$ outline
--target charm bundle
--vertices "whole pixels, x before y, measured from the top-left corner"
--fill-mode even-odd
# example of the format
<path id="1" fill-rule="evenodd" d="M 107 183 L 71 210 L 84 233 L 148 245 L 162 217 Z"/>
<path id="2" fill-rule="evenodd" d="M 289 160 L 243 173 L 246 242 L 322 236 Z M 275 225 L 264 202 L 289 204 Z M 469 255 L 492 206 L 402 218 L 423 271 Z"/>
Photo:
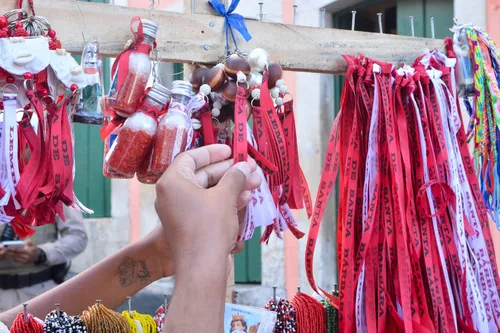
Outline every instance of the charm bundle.
<path id="1" fill-rule="evenodd" d="M 73 191 L 74 163 L 72 129 L 70 125 L 69 112 L 77 105 L 79 91 L 87 86 L 87 76 L 69 53 L 62 49 L 56 33 L 46 19 L 34 15 L 30 16 L 22 10 L 14 10 L 0 17 L 0 47 L 2 54 L 0 61 L 0 84 L 2 88 L 1 118 L 0 163 L 0 224 L 10 222 L 16 233 L 22 238 L 34 233 L 32 227 L 55 222 L 56 215 L 64 220 L 63 204 L 91 214 L 91 211 L 82 205 L 75 196 Z"/>
<path id="2" fill-rule="evenodd" d="M 131 178 L 137 175 L 139 181 L 148 184 L 155 184 L 176 156 L 190 147 L 192 132 L 190 116 L 193 107 L 191 83 L 184 81 L 175 81 L 171 91 L 155 81 L 151 88 L 147 88 L 152 66 L 149 54 L 156 45 L 155 40 L 159 25 L 151 21 L 133 17 L 131 27 L 135 39 L 128 44 L 125 51 L 119 55 L 113 66 L 113 83 L 110 91 L 106 99 L 106 118 L 101 133 L 102 137 L 105 142 L 104 161 L 104 175 L 111 178 Z"/>
<path id="3" fill-rule="evenodd" d="M 339 307 L 340 331 L 443 332 L 474 330 L 480 332 L 497 331 L 499 326 L 500 283 L 487 213 L 469 152 L 455 84 L 455 56 L 448 42 L 448 57 L 436 51 L 421 55 L 413 65 L 395 69 L 393 65 L 361 57 L 344 56 L 349 65 L 342 93 L 340 112 L 334 121 L 310 230 L 306 259 L 307 274 L 313 288 L 320 292 L 314 281 L 312 266 L 315 242 L 325 205 L 340 171 L 340 204 L 338 216 L 339 299 L 323 294 Z"/>
<path id="4" fill-rule="evenodd" d="M 458 62 L 457 82 L 459 94 L 462 98 L 470 119 L 467 131 L 467 140 L 473 143 L 473 156 L 481 193 L 488 209 L 498 228 L 500 229 L 500 217 L 498 213 L 500 209 L 500 173 L 498 155 L 500 148 L 499 138 L 500 134 L 499 128 L 500 124 L 500 53 L 497 47 L 487 34 L 476 27 L 468 25 L 454 27 L 453 48 L 457 56 Z"/>
<path id="5" fill-rule="evenodd" d="M 310 214 L 310 197 L 307 185 L 299 163 L 293 104 L 293 100 L 282 77 L 282 70 L 279 64 L 270 62 L 269 55 L 264 49 L 254 49 L 246 58 L 241 54 L 235 53 L 224 59 L 221 63 L 210 69 L 201 67 L 193 71 L 191 81 L 194 91 L 206 100 L 205 106 L 193 114 L 193 146 L 200 146 L 215 143 L 224 143 L 232 145 L 235 162 L 246 160 L 248 155 L 256 160 L 263 182 L 259 189 L 252 191 L 253 198 L 247 209 L 244 226 L 240 237 L 246 240 L 252 237 L 255 227 L 265 227 L 261 241 L 266 243 L 273 232 L 280 238 L 286 229 L 290 229 L 298 239 L 304 235 L 299 229 L 290 209 L 300 209 L 307 207 Z"/>

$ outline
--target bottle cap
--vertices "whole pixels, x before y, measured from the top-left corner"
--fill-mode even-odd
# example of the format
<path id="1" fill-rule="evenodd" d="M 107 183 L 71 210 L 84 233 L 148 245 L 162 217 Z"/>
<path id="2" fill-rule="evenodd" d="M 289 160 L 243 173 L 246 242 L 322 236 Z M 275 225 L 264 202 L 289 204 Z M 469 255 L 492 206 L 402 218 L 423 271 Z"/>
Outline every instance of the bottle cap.
<path id="1" fill-rule="evenodd" d="M 183 95 L 189 97 L 191 97 L 193 92 L 192 91 L 192 86 L 190 82 L 188 81 L 181 80 L 177 80 L 173 82 L 172 90 L 172 94 L 176 94 Z"/>
<path id="2" fill-rule="evenodd" d="M 166 104 L 170 98 L 171 94 L 170 90 L 160 84 L 155 82 L 152 87 L 148 94 L 148 97 L 152 98 L 161 103 L 162 104 Z"/>
<path id="3" fill-rule="evenodd" d="M 153 38 L 154 39 L 156 38 L 158 29 L 159 29 L 159 25 L 156 23 L 152 21 L 145 19 L 141 19 L 142 24 L 143 26 L 143 30 L 144 34 L 149 36 Z"/>

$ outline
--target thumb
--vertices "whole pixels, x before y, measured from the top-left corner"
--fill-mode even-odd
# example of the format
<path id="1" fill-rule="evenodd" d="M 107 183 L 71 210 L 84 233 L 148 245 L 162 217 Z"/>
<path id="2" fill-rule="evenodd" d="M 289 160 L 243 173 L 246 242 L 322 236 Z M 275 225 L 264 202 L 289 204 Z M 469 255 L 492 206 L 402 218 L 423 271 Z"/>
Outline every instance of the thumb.
<path id="1" fill-rule="evenodd" d="M 222 178 L 216 187 L 219 191 L 224 192 L 224 197 L 230 199 L 232 198 L 235 204 L 241 192 L 245 191 L 247 180 L 251 173 L 251 169 L 248 163 L 244 162 L 240 162 L 232 166 L 226 173 Z"/>

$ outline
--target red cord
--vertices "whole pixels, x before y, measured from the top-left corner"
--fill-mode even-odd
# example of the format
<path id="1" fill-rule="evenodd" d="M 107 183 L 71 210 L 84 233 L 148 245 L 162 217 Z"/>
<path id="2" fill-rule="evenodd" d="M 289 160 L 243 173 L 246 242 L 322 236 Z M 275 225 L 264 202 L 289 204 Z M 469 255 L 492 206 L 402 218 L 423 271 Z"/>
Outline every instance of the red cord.
<path id="1" fill-rule="evenodd" d="M 43 325 L 38 322 L 34 318 L 31 314 L 27 314 L 27 322 L 24 321 L 24 315 L 21 311 L 17 316 L 11 328 L 10 332 L 13 333 L 43 333 Z"/>
<path id="2" fill-rule="evenodd" d="M 323 333 L 327 331 L 326 320 L 326 311 L 323 305 L 315 299 L 303 293 L 297 293 L 291 302 L 296 309 L 297 333 Z"/>

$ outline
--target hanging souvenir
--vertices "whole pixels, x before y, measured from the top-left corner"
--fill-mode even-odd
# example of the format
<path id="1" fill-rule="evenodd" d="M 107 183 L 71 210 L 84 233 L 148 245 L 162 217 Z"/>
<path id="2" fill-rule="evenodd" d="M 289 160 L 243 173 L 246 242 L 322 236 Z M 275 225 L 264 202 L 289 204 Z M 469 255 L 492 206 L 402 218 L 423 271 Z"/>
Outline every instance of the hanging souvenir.
<path id="1" fill-rule="evenodd" d="M 496 223 L 498 229 L 500 229 L 500 218 L 499 214 L 500 206 L 500 170 L 498 166 L 498 154 L 500 147 L 498 139 L 499 133 L 497 128 L 500 123 L 500 72 L 499 68 L 500 62 L 500 52 L 487 33 L 472 25 L 461 25 L 454 28 L 453 50 L 456 54 L 458 63 L 457 79 L 458 89 L 470 118 L 467 134 L 467 139 L 473 143 L 473 155 L 475 167 L 478 177 L 480 190 L 486 206 Z M 467 88 L 461 88 L 465 83 Z"/>
<path id="2" fill-rule="evenodd" d="M 156 82 L 148 92 L 142 105 L 134 114 L 127 119 L 121 129 L 106 155 L 105 162 L 109 168 L 115 172 L 127 177 L 132 177 L 135 173 L 152 148 L 157 131 L 157 126 L 158 118 L 164 106 L 170 98 L 170 91 Z"/>
<path id="3" fill-rule="evenodd" d="M 85 47 L 82 54 L 82 60 L 80 65 L 87 80 L 87 86 L 81 90 L 80 99 L 77 110 L 72 116 L 73 122 L 79 123 L 101 125 L 103 121 L 102 97 L 103 85 L 102 59 L 99 53 L 99 43 L 96 41 L 90 41 Z"/>
<path id="4" fill-rule="evenodd" d="M 134 113 L 140 106 L 151 73 L 152 67 L 151 61 L 149 56 L 152 50 L 155 46 L 155 40 L 159 26 L 154 22 L 136 17 L 131 20 L 131 30 L 134 36 L 134 40 L 130 42 L 125 52 L 119 55 L 113 64 L 112 73 L 116 80 L 115 92 L 107 98 L 108 106 L 114 109 L 118 115 L 127 117 Z"/>
<path id="5" fill-rule="evenodd" d="M 167 113 L 159 122 L 153 149 L 151 165 L 152 171 L 158 175 L 162 175 L 176 156 L 184 151 L 188 148 L 189 136 L 189 132 L 192 130 L 190 114 L 188 107 L 192 94 L 192 87 L 190 83 L 186 81 L 174 81 L 171 93 L 171 99 Z"/>
<path id="6" fill-rule="evenodd" d="M 75 106 L 79 90 L 85 88 L 88 82 L 79 65 L 75 61 L 70 54 L 63 50 L 54 30 L 46 19 L 35 15 L 34 6 L 30 2 L 31 16 L 21 9 L 11 11 L 0 17 L 0 46 L 4 52 L 0 60 L 0 82 L 3 94 L 3 116 L 0 127 L 2 132 L 0 176 L 1 180 L 0 211 L 0 224 L 9 223 L 18 236 L 23 238 L 34 233 L 32 227 L 54 222 L 57 215 L 64 221 L 63 204 L 90 213 L 91 211 L 80 203 L 73 193 L 74 162 L 72 130 L 70 124 L 68 112 Z"/>
<path id="7" fill-rule="evenodd" d="M 251 238 L 257 228 L 264 227 L 261 241 L 267 242 L 274 231 L 279 238 L 289 228 L 298 239 L 304 235 L 299 229 L 291 210 L 308 207 L 308 213 L 311 213 L 310 195 L 299 162 L 293 108 L 293 100 L 290 96 L 286 85 L 282 79 L 282 68 L 277 64 L 270 63 L 269 55 L 264 49 L 256 49 L 247 56 L 238 52 L 225 56 L 220 64 L 211 69 L 200 67 L 194 70 L 190 79 L 194 90 L 204 92 L 208 97 L 208 107 L 202 108 L 200 112 L 193 114 L 193 123 L 196 139 L 195 144 L 225 143 L 232 145 L 235 162 L 246 160 L 248 155 L 256 160 L 258 165 L 258 173 L 262 175 L 263 181 L 260 187 L 252 193 L 252 200 L 247 209 L 242 230 L 239 237 L 246 240 Z M 252 127 L 247 123 L 251 120 Z"/>
<path id="8" fill-rule="evenodd" d="M 437 51 L 427 52 L 417 59 L 413 65 L 396 68 L 391 64 L 362 57 L 345 56 L 348 67 L 341 98 L 341 108 L 332 129 L 310 229 L 305 262 L 308 279 L 313 289 L 338 307 L 340 332 L 362 331 L 371 332 L 392 330 L 440 332 L 445 331 L 497 331 L 500 323 L 497 319 L 500 280 L 486 210 L 467 146 L 455 79 L 456 60 L 451 41 L 447 42 L 447 56 Z M 337 298 L 317 286 L 313 274 L 314 250 L 319 228 L 326 204 L 335 184 L 340 172 L 338 252 L 340 290 Z"/>

